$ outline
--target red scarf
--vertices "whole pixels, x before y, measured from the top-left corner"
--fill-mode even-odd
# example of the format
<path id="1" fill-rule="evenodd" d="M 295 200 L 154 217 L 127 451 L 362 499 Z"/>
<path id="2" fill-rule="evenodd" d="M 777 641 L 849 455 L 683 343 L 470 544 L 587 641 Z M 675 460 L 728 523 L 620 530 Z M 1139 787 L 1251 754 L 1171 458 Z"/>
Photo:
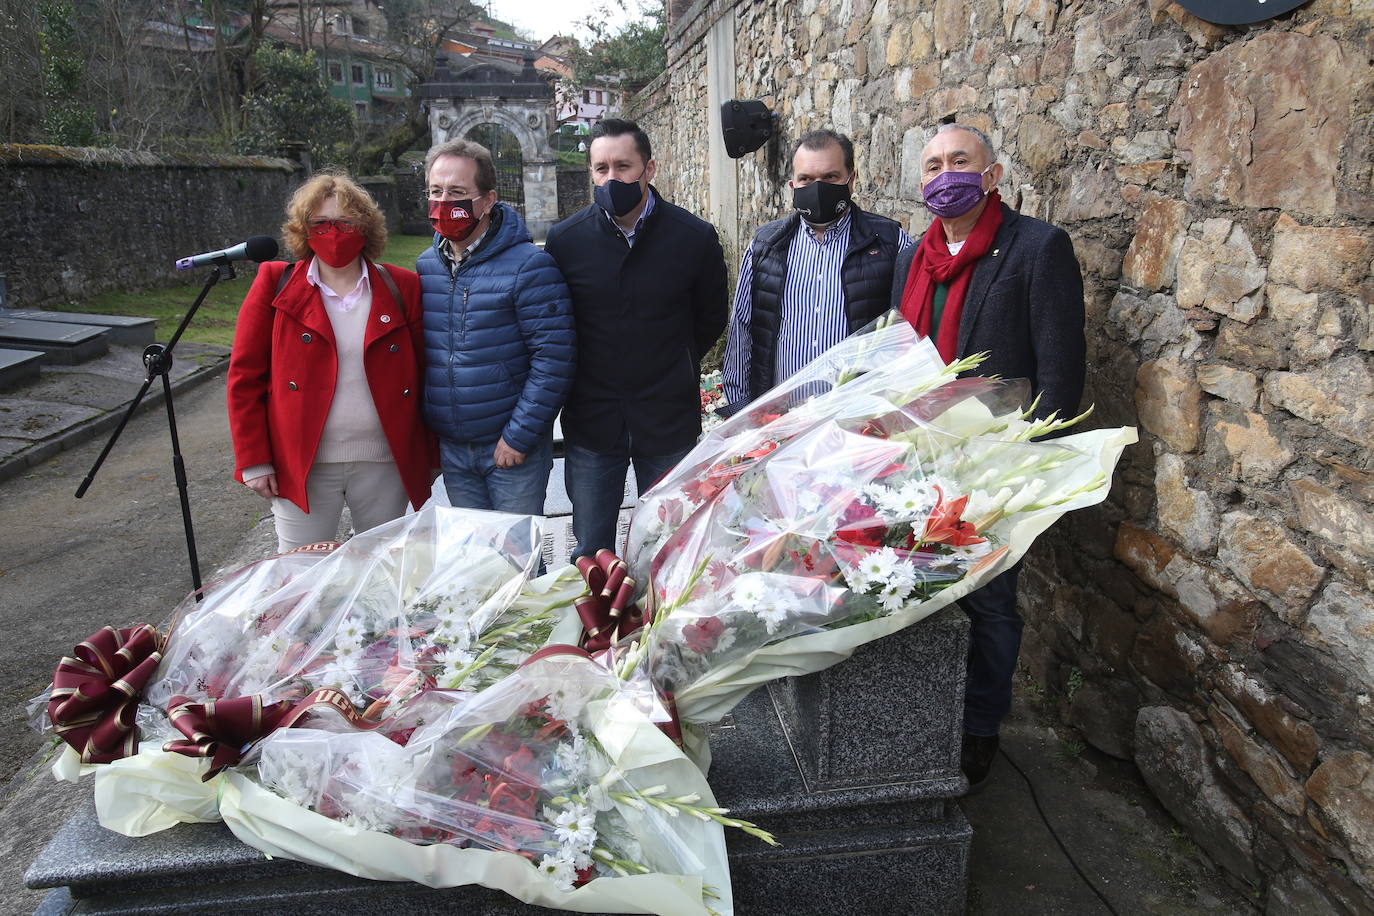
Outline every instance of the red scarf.
<path id="1" fill-rule="evenodd" d="M 986 205 L 958 254 L 951 255 L 943 230 L 938 221 L 927 230 L 914 256 L 903 292 L 900 309 L 902 314 L 920 334 L 929 337 L 933 313 L 933 297 L 937 284 L 950 283 L 936 342 L 937 350 L 947 364 L 956 358 L 959 328 L 965 294 L 976 262 L 987 253 L 1002 222 L 1000 195 L 994 190 L 988 195 Z"/>

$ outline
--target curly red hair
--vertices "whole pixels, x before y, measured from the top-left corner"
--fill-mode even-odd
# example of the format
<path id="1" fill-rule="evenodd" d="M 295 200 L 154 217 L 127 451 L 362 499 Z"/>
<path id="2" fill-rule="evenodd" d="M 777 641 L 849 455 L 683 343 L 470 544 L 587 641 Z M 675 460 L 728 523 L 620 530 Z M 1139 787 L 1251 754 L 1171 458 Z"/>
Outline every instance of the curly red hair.
<path id="1" fill-rule="evenodd" d="M 296 260 L 303 260 L 311 254 L 308 243 L 310 218 L 328 197 L 334 196 L 343 214 L 357 224 L 367 241 L 362 253 L 367 259 L 375 261 L 386 247 L 388 236 L 385 218 L 373 197 L 346 174 L 341 172 L 322 172 L 314 175 L 295 191 L 286 207 L 287 218 L 281 228 L 282 239 Z"/>

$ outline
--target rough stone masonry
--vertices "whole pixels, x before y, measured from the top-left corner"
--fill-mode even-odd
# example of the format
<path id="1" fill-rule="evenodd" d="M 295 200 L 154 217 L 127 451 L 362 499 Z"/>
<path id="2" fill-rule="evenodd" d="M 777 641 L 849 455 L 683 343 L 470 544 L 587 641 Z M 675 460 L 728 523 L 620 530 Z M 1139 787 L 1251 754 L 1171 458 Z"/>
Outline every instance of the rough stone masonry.
<path id="1" fill-rule="evenodd" d="M 1135 761 L 1154 790 L 1207 853 L 1274 912 L 1374 911 L 1374 279 L 1374 2 L 1319 0 L 1252 27 L 1205 24 L 1168 0 L 706 0 L 669 3 L 669 71 L 639 94 L 634 112 L 654 137 L 662 192 L 715 221 L 733 257 L 758 225 L 783 213 L 787 144 L 807 129 L 831 125 L 857 141 L 860 203 L 923 231 L 917 160 L 931 124 L 954 119 L 988 130 L 1009 173 L 1001 188 L 1009 204 L 1068 229 L 1086 275 L 1092 423 L 1140 425 L 1143 443 L 1128 452 L 1107 504 L 1072 516 L 1042 540 L 1022 577 L 1028 638 L 1022 656 L 1034 677 L 1060 698 L 1060 711 L 1096 748 Z M 728 98 L 763 98 L 780 116 L 780 139 L 736 162 L 721 155 L 714 110 Z"/>

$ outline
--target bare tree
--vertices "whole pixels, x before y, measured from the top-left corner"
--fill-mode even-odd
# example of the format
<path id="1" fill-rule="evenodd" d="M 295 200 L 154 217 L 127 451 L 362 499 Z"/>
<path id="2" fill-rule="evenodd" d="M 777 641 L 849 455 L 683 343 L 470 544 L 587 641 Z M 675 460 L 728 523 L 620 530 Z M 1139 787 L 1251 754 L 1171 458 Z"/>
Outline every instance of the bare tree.
<path id="1" fill-rule="evenodd" d="M 358 171 L 365 174 L 379 170 L 388 154 L 396 160 L 429 132 L 428 116 L 418 97 L 418 88 L 433 76 L 436 56 L 442 47 L 448 33 L 458 24 L 480 14 L 480 9 L 467 0 L 391 0 L 385 7 L 391 50 L 382 57 L 405 72 L 410 91 L 405 100 L 403 121 L 380 135 L 360 134 L 351 156 Z"/>
<path id="2" fill-rule="evenodd" d="M 0 137 L 9 142 L 32 142 L 36 137 L 37 126 L 41 117 L 38 97 L 33 88 L 40 84 L 40 18 L 36 5 L 29 0 L 0 0 Z"/>

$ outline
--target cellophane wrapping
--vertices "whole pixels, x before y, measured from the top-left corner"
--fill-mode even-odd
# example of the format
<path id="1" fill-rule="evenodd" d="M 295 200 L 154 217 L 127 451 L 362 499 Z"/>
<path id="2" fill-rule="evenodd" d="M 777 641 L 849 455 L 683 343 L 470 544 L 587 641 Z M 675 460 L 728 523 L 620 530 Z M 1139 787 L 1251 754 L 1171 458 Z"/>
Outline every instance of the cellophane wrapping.
<path id="1" fill-rule="evenodd" d="M 1098 430 L 1038 442 L 1037 437 L 1060 428 L 1054 420 L 1030 420 L 1027 383 L 959 376 L 976 365 L 976 359 L 945 366 L 930 343 L 900 321 L 851 338 L 795 379 L 718 428 L 676 470 L 645 495 L 631 527 L 628 556 L 654 620 L 639 643 L 618 647 L 618 669 L 626 678 L 645 678 L 673 696 L 683 722 L 714 722 L 761 682 L 818 671 L 845 658 L 860 645 L 909 625 L 967 594 L 1019 561 L 1036 537 L 1065 512 L 1104 500 L 1119 452 L 1136 437 L 1133 429 Z"/>

